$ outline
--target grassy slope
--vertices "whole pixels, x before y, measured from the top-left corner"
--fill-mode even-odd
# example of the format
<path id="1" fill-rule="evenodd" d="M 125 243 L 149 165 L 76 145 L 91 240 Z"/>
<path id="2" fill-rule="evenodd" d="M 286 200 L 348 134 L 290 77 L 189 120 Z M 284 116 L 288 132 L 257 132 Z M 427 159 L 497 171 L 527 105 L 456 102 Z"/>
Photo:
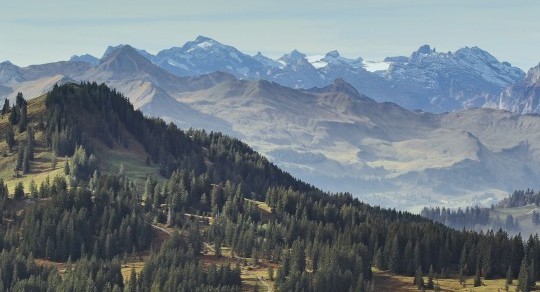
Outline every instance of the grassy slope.
<path id="1" fill-rule="evenodd" d="M 505 279 L 487 280 L 483 280 L 482 286 L 477 287 L 473 287 L 473 277 L 467 277 L 466 280 L 465 285 L 460 284 L 457 278 L 443 279 L 435 279 L 434 282 L 440 286 L 442 291 L 480 291 L 484 292 L 501 291 L 505 291 Z M 399 276 L 385 271 L 381 271 L 374 269 L 374 275 L 376 291 L 419 291 L 413 283 L 413 277 Z M 515 291 L 517 282 L 515 279 L 513 283 L 510 287 L 509 291 Z M 427 277 L 423 277 L 426 284 L 427 282 Z"/>
<path id="2" fill-rule="evenodd" d="M 31 170 L 29 174 L 16 176 L 14 171 L 17 159 L 17 146 L 9 153 L 5 137 L 9 123 L 7 115 L 0 117 L 0 131 L 1 135 L 0 146 L 0 151 L 3 155 L 0 158 L 0 177 L 7 183 L 10 193 L 14 192 L 15 185 L 22 181 L 26 191 L 29 189 L 30 181 L 33 180 L 38 185 L 48 177 L 52 178 L 57 175 L 62 173 L 63 158 L 58 158 L 56 168 L 52 168 L 52 153 L 47 149 L 41 132 L 35 131 L 36 146 L 35 149 L 35 158 L 31 163 Z M 44 102 L 46 96 L 41 96 L 28 102 L 28 117 L 30 121 L 29 125 L 35 125 L 39 120 L 40 115 L 44 112 L 45 108 Z M 16 141 L 25 141 L 26 137 L 26 133 L 19 133 L 16 125 L 14 128 Z"/>
<path id="3" fill-rule="evenodd" d="M 494 211 L 490 212 L 490 220 L 495 220 L 499 219 L 503 222 L 505 222 L 508 215 L 512 215 L 513 219 L 518 221 L 520 230 L 523 234 L 533 234 L 538 232 L 538 226 L 534 225 L 532 221 L 531 215 L 533 211 L 540 212 L 540 208 L 535 205 L 531 204 L 526 206 L 511 208 L 496 208 Z"/>
<path id="4" fill-rule="evenodd" d="M 35 152 L 35 158 L 31 163 L 31 170 L 29 174 L 16 176 L 14 171 L 17 159 L 17 146 L 9 153 L 5 137 L 9 123 L 7 115 L 0 118 L 0 159 L 0 177 L 6 182 L 11 193 L 13 193 L 15 186 L 22 181 L 27 193 L 32 179 L 38 185 L 48 177 L 51 179 L 58 175 L 63 175 L 63 166 L 66 158 L 62 157 L 57 158 L 57 163 L 56 168 L 53 168 L 52 161 L 54 154 L 47 148 L 42 132 L 36 131 L 35 134 L 36 143 Z M 117 173 L 123 164 L 125 173 L 141 187 L 149 173 L 159 178 L 158 166 L 149 166 L 145 163 L 147 155 L 142 145 L 139 143 L 124 130 L 123 131 L 128 138 L 128 149 L 121 145 L 116 145 L 111 149 L 99 143 L 96 148 L 96 153 L 103 169 L 112 172 Z M 35 125 L 39 122 L 40 117 L 45 111 L 45 95 L 28 101 L 28 117 L 31 125 Z M 26 137 L 26 133 L 18 133 L 17 127 L 14 126 L 16 141 L 25 141 Z M 90 118 L 87 122 L 91 123 Z M 5 158 L 3 154 L 7 154 Z"/>

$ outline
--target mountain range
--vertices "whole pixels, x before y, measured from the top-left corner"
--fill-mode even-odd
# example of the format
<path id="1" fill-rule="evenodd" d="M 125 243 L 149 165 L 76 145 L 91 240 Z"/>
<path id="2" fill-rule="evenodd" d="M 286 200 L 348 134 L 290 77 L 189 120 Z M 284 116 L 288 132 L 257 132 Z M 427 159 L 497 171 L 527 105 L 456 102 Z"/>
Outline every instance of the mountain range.
<path id="1" fill-rule="evenodd" d="M 425 205 L 442 205 L 463 206 L 478 203 L 492 203 L 514 189 L 529 187 L 537 188 L 540 174 L 540 116 L 519 114 L 535 112 L 537 103 L 538 69 L 531 69 L 526 75 L 519 69 L 498 61 L 486 52 L 476 48 L 465 48 L 452 53 L 439 53 L 428 46 L 423 46 L 409 57 L 393 57 L 377 64 L 358 59 L 347 59 L 333 51 L 317 59 L 295 51 L 274 61 L 259 54 L 252 57 L 208 38 L 200 37 L 180 47 L 162 51 L 155 56 L 127 45 L 110 47 L 100 60 L 89 55 L 73 56 L 71 60 L 22 68 L 8 62 L 0 63 L 0 98 L 12 98 L 18 91 L 31 98 L 48 91 L 57 83 L 88 81 L 103 82 L 123 93 L 136 107 L 148 115 L 161 117 L 184 128 L 191 127 L 223 132 L 240 138 L 296 176 L 320 187 L 337 191 L 350 191 L 370 203 L 397 207 L 401 209 L 418 210 Z M 511 110 L 517 113 L 488 108 L 475 108 L 482 105 Z"/>
<path id="2" fill-rule="evenodd" d="M 157 66 L 177 76 L 197 76 L 218 71 L 228 73 L 240 79 L 257 80 L 261 79 L 275 82 L 288 87 L 305 89 L 328 86 L 337 78 L 343 79 L 354 86 L 358 91 L 380 102 L 394 102 L 410 110 L 418 109 L 431 112 L 444 112 L 492 105 L 498 102 L 501 93 L 506 89 L 525 80 L 525 72 L 505 62 L 500 62 L 489 53 L 477 47 L 466 47 L 453 52 L 439 52 L 427 45 L 423 45 L 409 56 L 388 57 L 382 62 L 365 61 L 360 57 L 353 59 L 345 58 L 336 51 L 332 51 L 322 56 L 308 56 L 296 50 L 284 55 L 277 60 L 273 60 L 259 53 L 253 56 L 244 53 L 233 47 L 207 37 L 200 36 L 182 46 L 163 50 L 154 55 L 142 50 L 137 51 Z M 72 60 L 83 61 L 96 66 L 98 59 L 87 55 L 73 56 Z M 104 57 L 112 50 L 120 46 L 107 48 Z"/>

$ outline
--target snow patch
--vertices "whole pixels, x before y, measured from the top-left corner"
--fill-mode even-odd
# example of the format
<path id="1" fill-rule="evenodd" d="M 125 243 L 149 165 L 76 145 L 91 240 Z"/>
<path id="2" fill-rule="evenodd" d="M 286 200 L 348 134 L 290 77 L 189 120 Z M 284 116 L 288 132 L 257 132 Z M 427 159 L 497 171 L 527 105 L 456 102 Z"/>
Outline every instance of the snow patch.
<path id="1" fill-rule="evenodd" d="M 306 59 L 307 59 L 309 63 L 311 63 L 314 68 L 319 69 L 328 66 L 328 63 L 322 60 L 325 57 L 322 55 L 314 55 L 312 56 L 307 56 Z"/>
<path id="2" fill-rule="evenodd" d="M 391 63 L 392 62 L 376 61 L 364 61 L 363 64 L 364 69 L 365 69 L 370 72 L 385 71 L 390 67 Z"/>
<path id="3" fill-rule="evenodd" d="M 176 62 L 170 59 L 167 59 L 167 63 L 175 67 L 177 67 L 185 70 L 189 70 L 189 68 L 184 64 Z"/>
<path id="4" fill-rule="evenodd" d="M 208 41 L 204 41 L 204 42 L 197 44 L 197 46 L 203 49 L 205 49 L 213 46 L 213 44 L 212 43 Z"/>

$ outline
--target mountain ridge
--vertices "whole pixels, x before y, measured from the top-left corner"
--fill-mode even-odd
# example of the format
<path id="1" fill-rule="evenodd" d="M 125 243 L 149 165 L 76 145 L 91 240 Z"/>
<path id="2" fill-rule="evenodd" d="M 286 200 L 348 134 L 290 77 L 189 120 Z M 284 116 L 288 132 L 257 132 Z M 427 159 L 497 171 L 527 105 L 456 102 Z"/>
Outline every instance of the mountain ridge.
<path id="1" fill-rule="evenodd" d="M 493 107 L 499 105 L 496 101 L 503 90 L 522 81 L 525 76 L 524 72 L 506 62 L 500 62 L 489 53 L 475 46 L 461 48 L 453 52 L 441 53 L 427 45 L 421 46 L 408 57 L 388 57 L 382 62 L 364 61 L 361 57 L 350 59 L 343 57 L 335 50 L 316 58 L 304 54 L 296 50 L 275 60 L 263 56 L 260 52 L 253 56 L 245 54 L 235 48 L 205 36 L 200 36 L 182 45 L 163 50 L 154 55 L 140 49 L 134 49 L 141 55 L 162 69 L 180 77 L 204 75 L 218 71 L 225 72 L 238 78 L 252 80 L 263 79 L 276 82 L 289 87 L 305 89 L 329 85 L 336 79 L 341 78 L 351 84 L 360 92 L 380 102 L 392 101 L 410 110 L 421 110 L 435 112 L 443 112 L 483 106 Z M 89 64 L 91 66 L 98 66 L 96 58 L 90 55 L 72 56 L 71 61 Z M 101 59 L 106 58 L 108 54 L 126 45 L 109 46 Z"/>
<path id="2" fill-rule="evenodd" d="M 458 205 L 484 202 L 486 196 L 493 200 L 501 197 L 509 191 L 523 187 L 525 178 L 540 176 L 538 118 L 531 116 L 517 116 L 506 112 L 487 109 L 472 109 L 448 114 L 434 114 L 422 111 L 411 111 L 391 102 L 379 102 L 367 96 L 344 78 L 336 78 L 328 85 L 307 89 L 287 87 L 276 81 L 239 79 L 228 73 L 216 72 L 195 77 L 178 77 L 153 63 L 131 46 L 122 46 L 114 49 L 94 67 L 84 62 L 61 62 L 26 68 L 5 64 L 14 74 L 4 76 L 23 77 L 23 81 L 7 88 L 5 93 L 23 91 L 30 96 L 37 96 L 57 83 L 91 81 L 105 83 L 126 95 L 137 108 L 152 116 L 159 116 L 184 128 L 203 128 L 209 131 L 218 131 L 240 138 L 290 172 L 309 182 L 316 182 L 325 189 L 352 191 L 373 203 L 384 205 L 399 193 L 402 199 L 396 199 L 401 208 L 414 210 L 427 204 L 438 204 L 443 201 Z M 368 85 L 373 80 L 385 81 L 380 75 L 365 75 L 373 79 L 364 80 Z M 308 62 L 300 52 L 292 53 L 301 64 Z M 468 183 L 469 177 L 482 176 L 476 184 Z M 346 66 L 352 71 L 368 73 L 365 69 Z M 43 77 L 47 70 L 60 74 L 49 77 Z M 526 140 L 529 146 L 525 148 L 515 148 Z M 503 175 L 509 168 L 513 170 L 507 179 Z M 490 181 L 489 176 L 501 178 L 499 182 Z M 432 52 L 431 48 L 420 51 Z M 524 156 L 531 158 L 523 162 Z"/>

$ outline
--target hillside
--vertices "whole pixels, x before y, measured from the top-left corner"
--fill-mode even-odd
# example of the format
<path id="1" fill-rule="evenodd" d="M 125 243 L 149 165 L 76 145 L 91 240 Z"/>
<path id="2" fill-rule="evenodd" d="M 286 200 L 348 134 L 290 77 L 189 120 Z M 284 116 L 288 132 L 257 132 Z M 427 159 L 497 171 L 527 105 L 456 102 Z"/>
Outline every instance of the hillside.
<path id="1" fill-rule="evenodd" d="M 15 144 L 1 162 L 13 163 L 15 152 L 22 153 L 21 177 L 26 181 L 53 174 L 46 155 L 64 157 L 58 175 L 33 186 L 19 184 L 11 191 L 0 181 L 1 235 L 0 240 L 2 272 L 0 286 L 16 291 L 81 290 L 90 285 L 101 291 L 219 291 L 247 291 L 257 289 L 320 291 L 375 290 L 388 284 L 377 269 L 373 278 L 372 266 L 395 274 L 421 277 L 432 270 L 431 277 L 447 279 L 459 274 L 481 277 L 487 280 L 505 277 L 510 266 L 514 279 L 539 259 L 540 240 L 532 238 L 526 247 L 518 237 L 512 237 L 502 232 L 482 234 L 454 230 L 412 214 L 368 206 L 346 193 L 332 194 L 323 192 L 292 177 L 275 166 L 244 143 L 220 134 L 192 130 L 185 133 L 172 124 L 144 117 L 125 97 L 104 85 L 85 83 L 56 86 L 46 96 L 26 102 L 21 95 L 8 114 L 3 115 L 0 131 L 4 137 L 13 128 Z M 11 184 L 17 179 L 3 174 L 1 178 Z M 513 252 L 502 258 L 499 253 L 511 247 Z M 532 280 L 520 279 L 522 283 L 533 284 Z"/>
<path id="2" fill-rule="evenodd" d="M 232 134 L 239 133 L 242 139 L 294 175 L 325 189 L 336 191 L 345 190 L 358 196 L 369 203 L 383 206 L 391 204 L 401 209 L 420 211 L 423 206 L 468 206 L 476 204 L 489 205 L 516 188 L 537 187 L 534 182 L 540 173 L 538 150 L 540 143 L 538 132 L 540 118 L 532 115 L 522 116 L 490 109 L 477 109 L 438 115 L 420 112 L 411 112 L 391 103 L 378 103 L 356 91 L 353 87 L 342 80 L 337 80 L 331 86 L 307 90 L 295 90 L 267 81 L 252 82 L 240 80 L 221 83 L 211 88 L 178 95 L 177 100 L 201 112 L 207 113 L 228 122 Z"/>
<path id="3" fill-rule="evenodd" d="M 466 228 L 471 230 L 482 231 L 502 229 L 511 234 L 522 234 L 524 237 L 533 236 L 538 233 L 538 227 L 540 224 L 540 194 L 530 190 L 524 191 L 520 190 L 516 191 L 496 204 L 493 205 L 489 208 L 476 207 L 452 209 L 448 208 L 424 208 L 420 214 L 424 217 L 442 223 L 450 227 L 458 229 Z"/>

